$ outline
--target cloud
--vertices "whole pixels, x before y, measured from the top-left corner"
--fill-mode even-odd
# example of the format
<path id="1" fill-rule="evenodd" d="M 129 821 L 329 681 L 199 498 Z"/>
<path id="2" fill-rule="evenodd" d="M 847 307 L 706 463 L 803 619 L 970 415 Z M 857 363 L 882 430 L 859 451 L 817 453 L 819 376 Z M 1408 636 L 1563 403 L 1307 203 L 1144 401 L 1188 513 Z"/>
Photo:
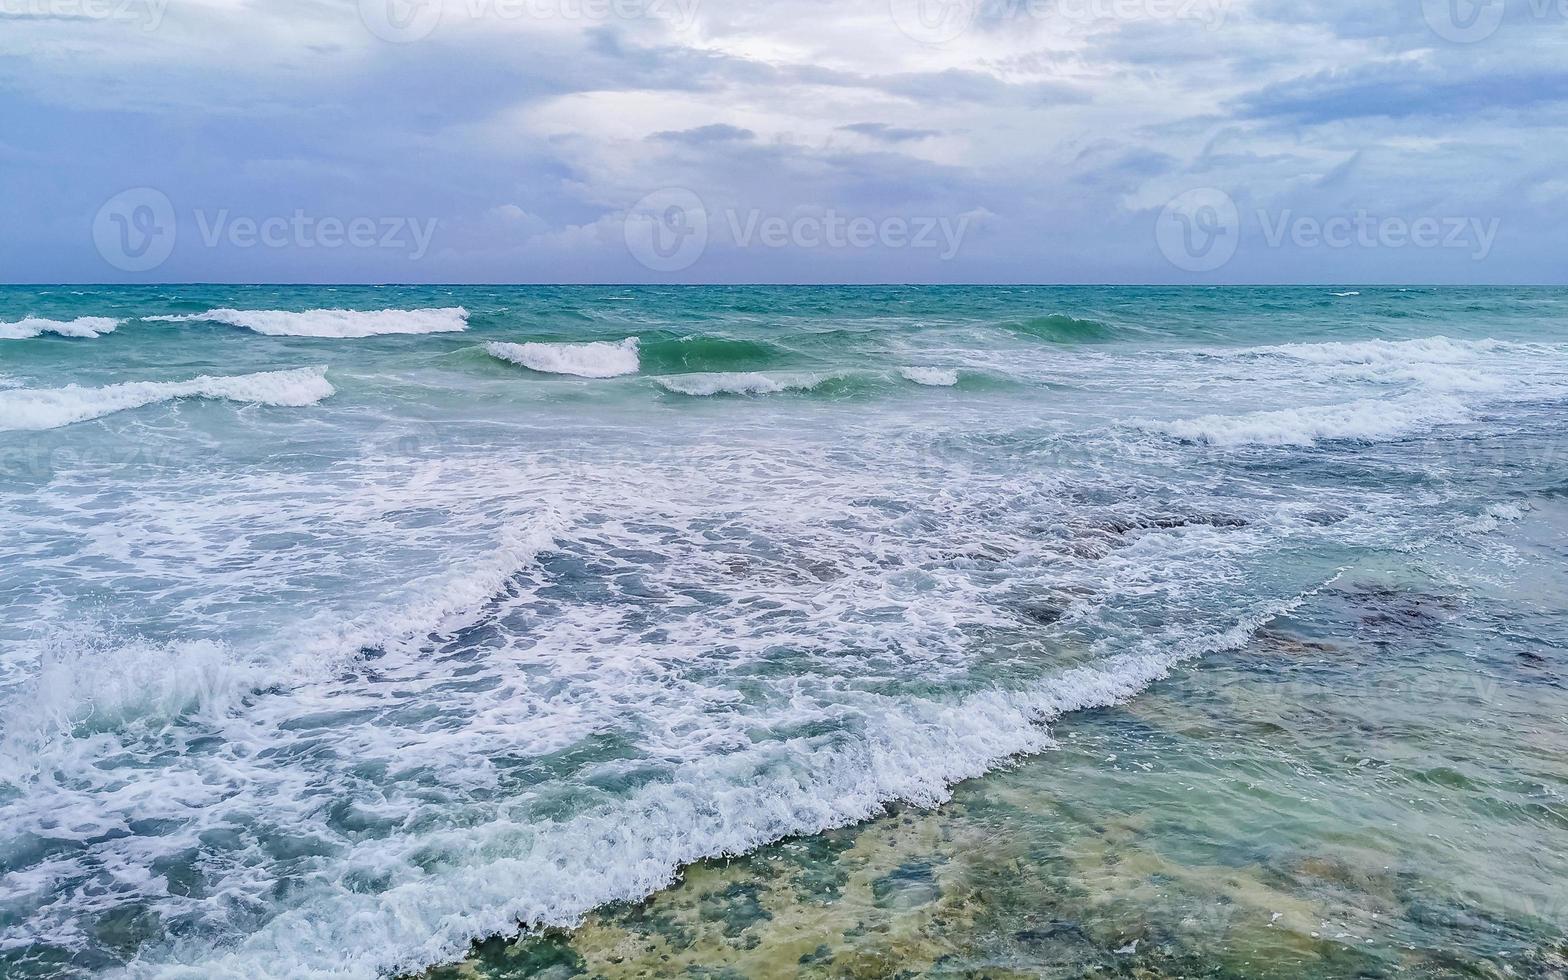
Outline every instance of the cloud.
<path id="1" fill-rule="evenodd" d="M 859 134 L 882 142 L 897 143 L 927 139 L 943 135 L 936 130 L 892 126 L 886 123 L 862 122 L 839 127 L 840 130 Z"/>
<path id="2" fill-rule="evenodd" d="M 1568 101 L 1568 71 L 1502 71 L 1476 76 L 1455 78 L 1452 73 L 1426 65 L 1407 62 L 1330 71 L 1269 86 L 1240 100 L 1237 107 L 1247 116 L 1276 118 L 1312 124 L 1381 116 L 1400 120 L 1412 117 L 1472 118 L 1482 114 L 1531 109 L 1547 104 Z M 1519 125 L 1530 125 L 1529 119 L 1520 119 Z"/>
<path id="3" fill-rule="evenodd" d="M 1360 210 L 1503 218 L 1497 246 L 1486 265 L 1443 265 L 1451 256 L 1244 250 L 1223 275 L 1240 280 L 1289 281 L 1305 274 L 1357 278 L 1561 280 L 1554 216 L 1568 127 L 1568 78 L 1557 42 L 1564 24 L 1517 3 L 1494 35 L 1472 44 L 1453 44 L 1425 20 L 1422 3 L 1372 4 L 1350 0 L 1228 0 L 1223 18 L 1189 19 L 1164 0 L 1066 6 L 986 2 L 972 26 L 936 43 L 906 34 L 885 3 L 847 4 L 816 0 L 729 0 L 722 4 L 496 4 L 448 0 L 427 36 L 392 44 L 367 27 L 355 2 L 183 0 L 152 18 L 7 18 L 0 39 L 0 160 L 0 280 L 95 281 L 120 276 L 98 256 L 88 230 L 101 204 L 130 187 L 154 187 L 172 199 L 186 228 L 200 211 L 250 216 L 403 217 L 440 225 L 431 253 L 418 263 L 372 251 L 238 251 L 180 243 L 168 263 L 145 278 L 200 280 L 622 281 L 657 277 L 629 256 L 620 223 L 637 200 L 668 187 L 697 190 L 712 213 L 983 220 L 985 231 L 942 265 L 895 251 L 751 251 L 719 245 L 682 276 L 697 281 L 1051 281 L 1198 281 L 1162 259 L 1151 230 L 1166 202 L 1195 188 L 1220 188 L 1246 213 L 1285 209 L 1322 217 Z M 137 11 L 162 0 L 129 0 Z"/>
<path id="4" fill-rule="evenodd" d="M 755 139 L 756 134 L 750 130 L 726 124 L 713 124 L 691 129 L 676 131 L 667 130 L 652 134 L 647 139 L 697 146 L 710 143 L 748 141 Z"/>

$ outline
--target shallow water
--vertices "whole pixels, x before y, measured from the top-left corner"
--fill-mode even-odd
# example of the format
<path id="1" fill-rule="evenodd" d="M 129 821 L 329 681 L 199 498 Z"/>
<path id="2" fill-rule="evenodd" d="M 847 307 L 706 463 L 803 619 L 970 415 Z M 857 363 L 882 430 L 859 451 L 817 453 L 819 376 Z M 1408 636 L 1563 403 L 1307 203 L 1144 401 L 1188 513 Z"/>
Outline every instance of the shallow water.
<path id="1" fill-rule="evenodd" d="M 1370 565 L 1230 652 L 1178 670 L 1126 705 L 1069 716 L 1052 727 L 1060 745 L 1042 755 L 956 788 L 952 802 L 932 811 L 903 808 L 857 827 L 782 842 L 742 858 L 698 864 L 669 892 L 596 912 L 580 930 L 481 944 L 463 967 L 433 970 L 430 978 L 721 976 L 1192 976 L 1227 977 L 1558 976 L 1567 967 L 1564 808 L 1556 791 L 1568 776 L 1559 661 L 1540 660 L 1521 630 L 1489 655 L 1476 655 L 1475 633 L 1498 635 L 1494 597 L 1471 595 L 1463 605 L 1443 584 L 1442 568 L 1455 557 L 1435 547 L 1401 570 Z M 1556 503 L 1525 517 L 1486 556 L 1508 588 L 1537 573 L 1563 581 L 1564 507 Z"/>
<path id="2" fill-rule="evenodd" d="M 0 365 L 0 596 L 0 965 L 13 976 L 371 976 L 459 961 L 475 938 L 588 922 L 575 933 L 484 945 L 465 970 L 511 974 L 822 973 L 1323 975 L 1559 970 L 1564 841 L 1565 470 L 1560 423 L 1568 387 L 1568 295 L 1553 290 L 1103 289 L 0 289 Z"/>

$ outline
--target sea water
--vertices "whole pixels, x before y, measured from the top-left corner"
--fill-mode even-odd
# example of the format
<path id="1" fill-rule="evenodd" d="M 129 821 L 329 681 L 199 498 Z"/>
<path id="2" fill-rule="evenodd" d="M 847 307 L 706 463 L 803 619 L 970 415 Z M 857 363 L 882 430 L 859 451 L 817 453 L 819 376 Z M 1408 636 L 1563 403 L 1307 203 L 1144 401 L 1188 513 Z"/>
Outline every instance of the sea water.
<path id="1" fill-rule="evenodd" d="M 883 822 L 953 820 L 1038 891 L 999 892 L 937 953 L 914 942 L 892 958 L 936 967 L 955 954 L 1038 970 L 1038 948 L 993 939 L 1033 934 L 1043 894 L 1080 920 L 1064 957 L 1096 969 L 1174 942 L 1173 963 L 1250 968 L 1202 944 L 1223 929 L 1148 881 L 1217 888 L 1243 863 L 1285 895 L 1266 925 L 1318 944 L 1445 950 L 1470 969 L 1535 955 L 1560 940 L 1568 859 L 1565 537 L 1568 292 L 1545 289 L 1302 288 L 210 287 L 0 288 L 0 971 L 9 976 L 378 977 L 460 960 L 477 940 L 593 921 L 668 887 L 692 863 L 865 833 Z M 1337 849 L 1365 858 L 1446 918 L 1374 938 L 1369 909 L 1343 928 L 1282 880 Z M 955 851 L 930 848 L 887 867 L 866 894 L 901 913 L 943 894 Z M 1062 843 L 1134 834 L 1148 855 L 1115 894 Z M 1460 926 L 1478 917 L 1507 927 L 1482 941 Z M 807 850 L 827 875 L 844 849 Z M 1384 923 L 1423 915 L 1389 905 Z M 864 946 L 853 923 L 834 942 Z"/>

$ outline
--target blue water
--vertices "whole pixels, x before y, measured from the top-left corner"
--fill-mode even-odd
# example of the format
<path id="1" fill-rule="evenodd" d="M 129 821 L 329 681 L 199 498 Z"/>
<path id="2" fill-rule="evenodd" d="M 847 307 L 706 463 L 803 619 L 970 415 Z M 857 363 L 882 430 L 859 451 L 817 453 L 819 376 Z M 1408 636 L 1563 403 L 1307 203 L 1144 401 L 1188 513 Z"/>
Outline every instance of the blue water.
<path id="1" fill-rule="evenodd" d="M 1041 752 L 1035 771 L 1068 764 L 1055 735 L 1089 709 L 1173 700 L 1172 680 L 1224 669 L 1268 637 L 1336 644 L 1332 681 L 1236 676 L 1225 690 L 1266 682 L 1275 709 L 1386 684 L 1380 724 L 1413 724 L 1425 670 L 1496 679 L 1499 661 L 1544 664 L 1526 710 L 1493 723 L 1481 769 L 1509 774 L 1424 835 L 1480 835 L 1458 888 L 1551 898 L 1564 861 L 1561 650 L 1568 634 L 1563 576 L 1568 292 L 1550 289 L 1236 288 L 371 288 L 198 287 L 0 288 L 0 972 L 15 976 L 368 977 L 456 961 L 474 939 L 578 921 L 591 910 L 659 891 L 688 863 L 873 819 L 890 803 L 943 804 L 956 783 Z M 1279 833 L 1333 840 L 1335 810 L 1304 802 L 1279 816 Z M 1341 755 L 1380 737 L 1359 713 L 1324 723 Z M 1185 780 L 1198 809 L 1231 820 L 1221 780 Z M 1445 724 L 1409 751 L 1449 752 L 1459 736 Z M 1233 747 L 1268 758 L 1261 735 L 1243 725 Z M 1455 865 L 1434 853 L 1419 873 Z"/>

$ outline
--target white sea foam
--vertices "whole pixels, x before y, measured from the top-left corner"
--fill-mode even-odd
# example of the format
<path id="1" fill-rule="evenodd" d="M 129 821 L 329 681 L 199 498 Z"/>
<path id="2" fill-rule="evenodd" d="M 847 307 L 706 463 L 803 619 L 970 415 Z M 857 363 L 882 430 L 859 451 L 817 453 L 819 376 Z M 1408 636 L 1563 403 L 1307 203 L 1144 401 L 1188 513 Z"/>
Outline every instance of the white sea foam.
<path id="1" fill-rule="evenodd" d="M 604 901 L 638 898 L 670 881 L 682 863 L 866 818 L 890 800 L 940 803 L 954 782 L 1051 743 L 1044 724 L 1065 711 L 1129 698 L 1181 658 L 1243 641 L 1276 601 L 1316 582 L 1262 583 L 1247 571 L 1274 553 L 1293 505 L 1270 498 L 1245 528 L 1201 527 L 1141 534 L 1114 557 L 1088 557 L 1059 540 L 1087 516 L 1058 473 L 974 472 L 974 461 L 892 442 L 857 445 L 769 433 L 687 445 L 678 461 L 665 458 L 640 431 L 587 460 L 504 442 L 467 461 L 455 447 L 431 481 L 363 483 L 350 463 L 322 472 L 267 467 L 225 472 L 218 493 L 206 468 L 178 471 L 130 496 L 64 480 L 49 499 L 93 516 L 85 529 L 29 520 L 11 580 L 47 593 L 53 549 L 70 541 L 72 590 L 92 593 L 128 578 L 145 579 L 149 622 L 194 634 L 177 640 L 53 641 L 56 653 L 21 664 L 0 693 L 22 752 L 5 746 L 0 818 L 17 832 L 72 844 L 0 879 L 0 901 L 26 910 L 26 921 L 0 926 L 0 944 L 93 945 L 85 925 L 131 908 L 186 926 L 179 940 L 147 942 L 128 971 L 131 977 L 373 978 L 456 958 L 473 938 L 531 923 L 570 924 Z M 1020 631 L 1009 592 L 1042 596 L 1067 583 L 1099 589 L 1077 626 L 1107 643 L 1025 680 L 989 673 L 995 642 L 1025 643 L 1040 661 L 1039 625 Z M 982 542 L 1012 556 L 1006 584 L 964 555 Z M 162 870 L 195 863 L 199 893 L 171 890 Z M 1117 620 L 1152 601 L 1185 615 Z M 0 499 L 0 520 L 17 522 L 33 501 Z M 1329 530 L 1307 522 L 1300 534 L 1352 535 L 1353 520 Z"/>
<path id="2" fill-rule="evenodd" d="M 1395 341 L 1383 340 L 1289 344 L 1248 348 L 1230 353 L 1239 356 L 1271 356 L 1324 365 L 1355 364 L 1390 364 L 1416 362 L 1451 364 L 1472 363 L 1482 356 L 1529 350 L 1529 346 L 1490 340 L 1459 340 L 1441 336 Z"/>
<path id="3" fill-rule="evenodd" d="M 899 372 L 905 379 L 919 385 L 941 387 L 948 387 L 955 386 L 959 379 L 959 372 L 955 369 L 928 367 L 902 367 Z"/>
<path id="4" fill-rule="evenodd" d="M 459 629 L 489 598 L 504 591 L 505 582 L 552 545 L 558 522 L 549 514 L 525 528 L 502 530 L 500 546 L 488 554 L 464 561 L 460 567 L 413 579 L 406 590 L 412 600 L 341 621 L 321 612 L 278 636 L 277 655 L 254 651 L 246 656 L 212 641 L 155 642 L 137 637 L 116 637 L 92 625 L 82 624 L 48 635 L 38 643 L 36 672 L 25 683 L 26 697 L 7 699 L 0 717 L 0 779 L 18 780 L 31 770 L 45 749 L 84 730 L 107 730 L 139 718 L 162 724 L 187 714 L 219 723 L 246 697 L 269 685 L 306 683 L 321 678 L 363 650 L 411 642 L 438 630 Z"/>
<path id="5" fill-rule="evenodd" d="M 182 398 L 209 398 L 284 407 L 300 407 L 316 403 L 334 394 L 334 387 L 325 379 L 326 368 L 309 368 L 224 377 L 203 376 L 184 382 L 132 382 L 95 388 L 72 385 L 55 389 L 7 389 L 0 392 L 0 430 L 39 430 L 56 428 L 126 410 Z"/>
<path id="6" fill-rule="evenodd" d="M 355 339 L 386 335 L 414 335 L 465 331 L 469 312 L 461 307 L 452 308 L 366 311 L 341 309 L 319 309 L 300 312 L 265 310 L 214 309 L 200 314 L 167 315 L 143 317 L 147 321 L 168 322 L 210 321 L 242 327 L 264 335 L 317 338 Z"/>
<path id="7" fill-rule="evenodd" d="M 1333 292 L 1334 296 L 1343 298 L 1350 297 L 1356 297 L 1361 295 L 1361 291 L 1346 291 L 1342 292 Z"/>
<path id="8" fill-rule="evenodd" d="M 463 859 L 437 876 L 422 874 L 379 894 L 342 887 L 279 916 L 233 947 L 179 963 L 137 963 L 129 970 L 132 977 L 215 978 L 373 977 L 412 971 L 460 957 L 473 939 L 515 932 L 517 925 L 571 927 L 591 908 L 618 901 L 634 901 L 671 884 L 681 866 L 704 858 L 744 853 L 786 836 L 820 832 L 874 817 L 893 800 L 934 807 L 948 800 L 955 783 L 982 775 L 1007 759 L 1051 748 L 1048 723 L 1068 713 L 1125 702 L 1185 660 L 1241 646 L 1268 620 L 1300 606 L 1306 595 L 1276 604 L 1215 633 L 1193 637 L 1065 671 L 1018 691 L 988 690 L 954 702 L 866 694 L 855 698 L 853 710 L 877 721 L 861 737 L 845 741 L 739 744 L 734 752 L 693 758 L 642 790 L 567 819 L 538 821 L 504 819 L 427 836 L 420 852 Z M 341 857 L 349 867 L 383 868 L 407 859 L 383 842 L 369 840 Z M 805 703 L 807 714 L 774 722 L 797 725 L 812 718 Z M 770 718 L 751 716 L 754 730 L 767 730 Z M 333 966 L 321 966 L 322 949 L 333 950 Z M 795 696 L 809 702 L 809 686 Z"/>
<path id="9" fill-rule="evenodd" d="M 1487 393 L 1520 392 L 1538 385 L 1560 385 L 1568 372 L 1568 348 L 1558 345 L 1481 340 L 1460 340 L 1440 336 L 1407 340 L 1310 343 L 1258 347 L 1216 353 L 1227 359 L 1264 360 L 1313 369 L 1306 373 L 1306 378 L 1406 385 L 1442 391 Z"/>
<path id="10" fill-rule="evenodd" d="M 493 342 L 485 345 L 485 350 L 493 356 L 541 373 L 561 374 L 598 379 L 636 374 L 640 367 L 637 338 L 629 338 L 618 343 L 599 342 L 579 344 L 549 343 L 513 343 Z"/>
<path id="11" fill-rule="evenodd" d="M 796 374 L 791 375 L 729 372 L 725 373 L 709 373 L 661 377 L 654 380 L 659 386 L 672 393 L 691 396 L 704 397 L 724 394 L 743 395 L 771 394 L 794 390 L 799 391 L 810 390 L 838 375 Z"/>
<path id="12" fill-rule="evenodd" d="M 1047 723 L 1067 711 L 1129 699 L 1180 660 L 1244 642 L 1281 602 L 1322 580 L 1302 549 L 1364 546 L 1369 534 L 1406 534 L 1381 488 L 1282 493 L 1272 472 L 1254 488 L 1116 454 L 1098 453 L 1103 468 L 1019 466 L 1010 447 L 974 434 L 1021 430 L 1049 407 L 1039 398 L 1003 417 L 996 405 L 878 421 L 874 440 L 864 418 L 787 398 L 780 415 L 715 431 L 709 412 L 626 413 L 599 447 L 571 414 L 501 416 L 529 438 L 455 437 L 404 462 L 291 453 L 279 464 L 216 466 L 199 450 L 136 485 L 65 477 L 45 489 L 0 495 L 0 521 L 17 542 L 0 575 L 17 627 L 44 634 L 19 657 L 0 644 L 0 726 L 17 740 L 0 748 L 0 820 L 17 838 L 51 840 L 48 856 L 21 855 L 0 882 L 0 904 L 21 911 L 0 928 L 0 950 L 54 944 L 83 960 L 123 955 L 98 938 L 102 916 L 173 924 L 136 952 L 130 977 L 373 978 L 455 959 L 475 936 L 514 932 L 518 921 L 570 925 L 596 904 L 640 897 L 670 881 L 682 863 L 866 818 L 892 799 L 937 804 L 957 781 L 1051 744 Z M 773 373 L 665 378 L 698 394 L 769 392 L 822 379 Z M 1242 519 L 1234 527 L 1106 520 L 1105 507 L 1156 518 L 1187 506 Z M 401 433 L 408 420 L 354 403 L 327 407 L 335 425 Z M 1018 600 L 1067 596 L 1072 636 L 1018 617 Z M 102 633 L 46 635 L 83 609 L 83 596 L 109 604 Z M 1312 519 L 1327 495 L 1349 516 L 1330 528 Z M 1315 378 L 1312 366 L 1272 357 L 1269 368 Z M 1100 354 L 1092 363 L 1119 380 L 1125 362 Z M 1228 403 L 1198 399 L 1183 414 L 1219 411 Z"/>
<path id="13" fill-rule="evenodd" d="M 1447 396 L 1396 400 L 1365 399 L 1346 404 L 1294 408 L 1229 415 L 1212 415 L 1186 420 L 1140 422 L 1141 427 L 1187 440 L 1222 446 L 1308 446 L 1326 440 L 1378 441 L 1398 438 L 1442 424 L 1461 422 L 1472 417 L 1465 403 Z"/>
<path id="14" fill-rule="evenodd" d="M 7 340 L 30 339 L 46 333 L 50 333 L 65 337 L 91 339 L 112 332 L 125 321 L 120 319 L 101 317 L 80 317 L 66 321 L 28 317 L 16 322 L 0 322 L 0 339 Z"/>
<path id="15" fill-rule="evenodd" d="M 256 685 L 260 675 L 218 644 L 202 641 L 162 644 L 140 639 L 113 639 L 101 630 L 81 625 L 50 635 L 38 644 L 36 672 L 27 685 L 27 696 L 9 701 L 4 717 L 0 779 L 17 780 L 33 756 L 48 742 L 68 738 L 81 731 L 108 730 L 146 714 L 170 720 L 186 713 L 214 714 Z"/>

